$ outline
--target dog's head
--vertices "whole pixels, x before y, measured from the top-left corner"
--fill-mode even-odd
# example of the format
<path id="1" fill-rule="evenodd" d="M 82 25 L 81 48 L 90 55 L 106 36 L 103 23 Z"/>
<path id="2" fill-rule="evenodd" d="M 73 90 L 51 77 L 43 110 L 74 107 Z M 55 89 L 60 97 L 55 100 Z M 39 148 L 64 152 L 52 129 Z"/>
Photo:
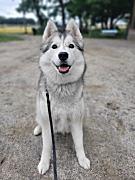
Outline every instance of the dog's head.
<path id="1" fill-rule="evenodd" d="M 83 49 L 84 45 L 83 44 L 83 40 L 82 36 L 78 27 L 73 19 L 71 19 L 67 25 L 66 30 L 62 32 L 58 31 L 58 30 L 55 24 L 50 19 L 48 22 L 44 32 L 43 37 L 41 49 L 41 53 L 40 62 L 39 64 L 41 69 L 47 78 L 54 82 L 55 83 L 60 84 L 64 84 L 78 80 L 84 73 L 85 71 L 85 63 L 83 53 Z"/>

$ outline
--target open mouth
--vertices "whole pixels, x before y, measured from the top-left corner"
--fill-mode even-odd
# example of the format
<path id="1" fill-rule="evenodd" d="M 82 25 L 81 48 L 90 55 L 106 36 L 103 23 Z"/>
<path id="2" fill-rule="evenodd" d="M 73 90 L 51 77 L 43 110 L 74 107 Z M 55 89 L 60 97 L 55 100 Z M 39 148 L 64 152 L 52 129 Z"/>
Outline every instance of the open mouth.
<path id="1" fill-rule="evenodd" d="M 71 66 L 70 66 L 66 64 L 60 64 L 62 65 L 58 66 L 57 67 L 60 73 L 67 73 L 69 70 Z"/>

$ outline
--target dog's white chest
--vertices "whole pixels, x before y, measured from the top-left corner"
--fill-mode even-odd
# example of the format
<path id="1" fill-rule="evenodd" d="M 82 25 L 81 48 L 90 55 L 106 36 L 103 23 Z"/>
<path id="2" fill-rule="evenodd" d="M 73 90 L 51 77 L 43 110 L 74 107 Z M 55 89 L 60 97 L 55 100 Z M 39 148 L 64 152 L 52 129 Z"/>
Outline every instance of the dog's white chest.
<path id="1" fill-rule="evenodd" d="M 67 111 L 67 109 L 60 107 L 54 107 L 53 110 L 53 117 L 54 129 L 55 133 L 59 132 L 63 134 L 71 132 L 70 131 L 70 119 L 69 119 L 71 114 L 69 113 L 71 112 Z"/>
<path id="2" fill-rule="evenodd" d="M 61 119 L 57 120 L 54 127 L 55 133 L 59 132 L 63 134 L 71 132 L 70 131 L 70 122 L 66 119 Z"/>

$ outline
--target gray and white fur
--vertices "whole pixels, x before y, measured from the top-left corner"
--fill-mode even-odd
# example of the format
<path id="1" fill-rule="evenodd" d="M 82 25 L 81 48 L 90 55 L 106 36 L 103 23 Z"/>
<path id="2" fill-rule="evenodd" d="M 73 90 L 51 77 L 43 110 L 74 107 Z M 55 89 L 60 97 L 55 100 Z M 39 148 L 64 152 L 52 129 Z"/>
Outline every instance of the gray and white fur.
<path id="1" fill-rule="evenodd" d="M 83 78 L 86 68 L 86 64 L 84 59 L 83 50 L 84 46 L 83 43 L 83 39 L 78 27 L 72 18 L 67 25 L 64 32 L 59 32 L 56 26 L 50 19 L 48 22 L 43 35 L 39 65 L 41 72 L 39 83 L 39 87 L 37 95 L 37 103 L 36 120 L 38 124 L 34 131 L 34 135 L 38 135 L 42 130 L 43 148 L 41 158 L 38 167 L 39 173 L 44 174 L 48 170 L 50 165 L 51 151 L 52 145 L 50 127 L 47 108 L 46 99 L 46 89 L 48 90 L 50 98 L 51 104 L 51 109 L 54 129 L 54 133 L 61 132 L 62 134 L 71 132 L 75 146 L 76 153 L 78 160 L 79 164 L 85 169 L 90 169 L 90 161 L 85 155 L 83 144 L 83 130 L 82 132 L 84 113 L 84 103 L 83 94 L 84 82 Z"/>

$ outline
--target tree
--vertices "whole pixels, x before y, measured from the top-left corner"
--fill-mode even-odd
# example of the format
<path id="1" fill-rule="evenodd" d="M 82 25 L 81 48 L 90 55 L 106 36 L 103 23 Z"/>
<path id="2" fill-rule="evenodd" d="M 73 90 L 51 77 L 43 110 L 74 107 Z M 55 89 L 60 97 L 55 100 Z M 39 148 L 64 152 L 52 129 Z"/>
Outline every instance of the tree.
<path id="1" fill-rule="evenodd" d="M 66 11 L 65 13 L 67 2 L 70 0 L 51 0 L 49 1 L 53 3 L 53 6 L 50 6 L 50 9 L 54 10 L 48 15 L 51 16 L 55 17 L 59 14 L 60 14 L 62 18 L 62 25 L 64 30 L 65 26 L 66 14 Z"/>
<path id="2" fill-rule="evenodd" d="M 125 17 L 126 14 L 131 14 L 132 4 L 133 1 L 135 1 L 135 0 L 86 0 L 81 1 L 75 0 L 46 0 L 46 6 L 44 0 L 23 0 L 20 4 L 18 9 L 23 12 L 34 12 L 36 15 L 38 19 L 40 25 L 42 26 L 46 23 L 47 19 L 51 17 L 51 16 L 55 17 L 59 14 L 61 15 L 62 19 L 63 29 L 65 26 L 66 12 L 68 12 L 69 16 L 72 17 L 78 17 L 80 24 L 80 29 L 87 29 L 88 26 L 87 19 L 92 19 L 92 23 L 101 23 L 103 29 L 104 28 L 109 28 L 111 29 L 115 27 L 117 22 Z M 45 17 L 45 10 L 49 11 L 49 15 Z M 47 2 L 49 2 L 49 6 L 47 8 Z M 85 23 L 85 28 L 84 26 Z"/>
<path id="3" fill-rule="evenodd" d="M 18 12 L 22 12 L 23 14 L 23 23 L 24 25 L 25 33 L 27 33 L 27 25 L 25 15 L 27 11 L 27 5 L 25 1 L 23 0 L 22 1 L 22 2 L 18 8 L 16 9 Z"/>
<path id="4" fill-rule="evenodd" d="M 135 29 L 135 0 L 134 0 L 133 5 L 132 15 L 131 22 L 131 28 L 134 29 Z"/>
<path id="5" fill-rule="evenodd" d="M 59 0 L 59 3 L 61 8 L 62 20 L 63 28 L 65 28 L 65 9 L 64 5 L 63 0 Z"/>
<path id="6" fill-rule="evenodd" d="M 18 12 L 26 12 L 24 13 L 29 12 L 27 13 L 32 12 L 34 12 L 36 16 L 38 19 L 39 23 L 41 27 L 46 23 L 47 19 L 47 18 L 44 13 L 43 11 L 46 10 L 46 6 L 44 5 L 43 0 L 31 0 L 33 1 L 29 0 L 22 0 L 22 2 L 20 3 L 18 8 L 17 9 Z"/>
<path id="7" fill-rule="evenodd" d="M 99 0 L 89 0 L 89 3 L 90 1 L 92 7 L 92 11 L 91 12 L 93 21 L 97 22 L 101 22 L 102 26 L 102 28 L 108 28 L 108 23 L 110 20 L 109 28 L 112 29 L 116 26 L 116 24 L 119 20 L 123 19 L 126 14 L 131 13 L 132 3 L 133 0 L 103 0 L 105 1 Z"/>
<path id="8" fill-rule="evenodd" d="M 133 0 L 85 0 L 81 1 L 75 0 L 70 0 L 70 1 L 67 6 L 67 9 L 70 15 L 70 16 L 75 17 L 77 16 L 79 18 L 80 24 L 80 26 L 81 30 L 84 22 L 87 29 L 87 19 L 91 18 L 93 24 L 97 23 L 101 23 L 103 29 L 104 28 L 109 28 L 111 29 L 115 27 L 117 22 L 125 17 L 125 15 L 131 13 L 132 3 Z M 109 24 L 108 26 L 108 22 L 110 22 Z"/>
<path id="9" fill-rule="evenodd" d="M 0 24 L 5 25 L 3 24 L 12 25 L 23 25 L 24 21 L 23 23 L 23 18 L 7 18 L 0 16 Z M 31 18 L 26 18 L 26 23 L 28 24 L 35 25 L 35 21 Z"/>
<path id="10" fill-rule="evenodd" d="M 71 18 L 72 17 L 78 17 L 79 21 L 80 30 L 84 29 L 83 28 L 83 23 L 85 23 L 85 28 L 87 28 L 87 19 L 89 19 L 91 7 L 91 5 L 88 1 L 88 0 L 79 1 L 77 0 L 73 0 L 69 2 L 68 2 L 66 7 L 68 12 L 69 12 Z"/>

